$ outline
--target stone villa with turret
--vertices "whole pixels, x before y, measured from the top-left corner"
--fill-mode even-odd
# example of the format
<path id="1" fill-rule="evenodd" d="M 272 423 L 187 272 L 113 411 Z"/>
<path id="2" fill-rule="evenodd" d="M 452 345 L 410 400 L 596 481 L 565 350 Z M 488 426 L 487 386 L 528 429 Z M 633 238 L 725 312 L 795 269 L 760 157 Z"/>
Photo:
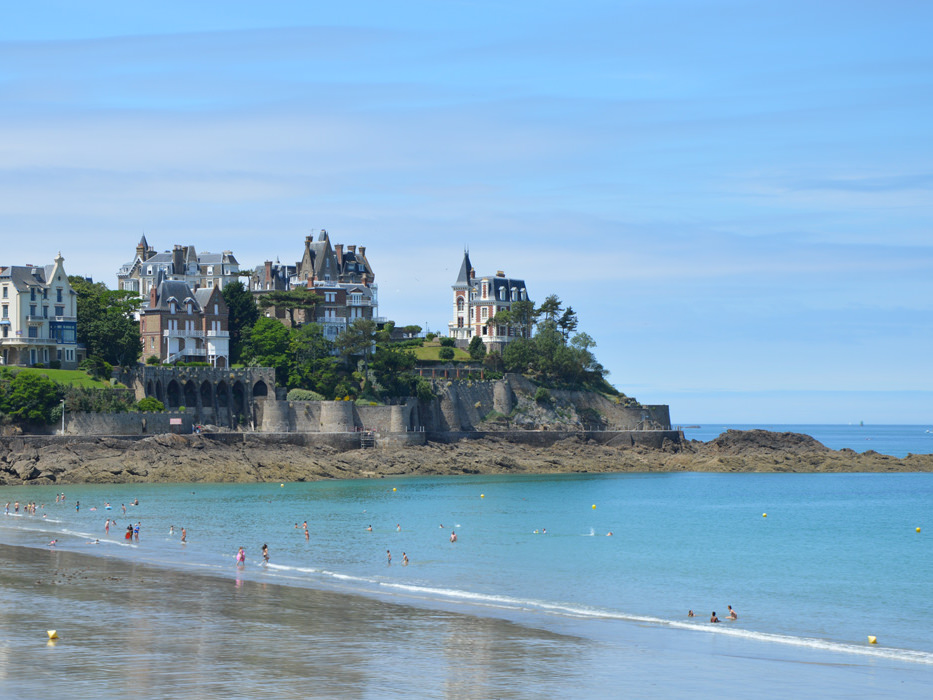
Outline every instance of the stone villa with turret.
<path id="1" fill-rule="evenodd" d="M 491 322 L 500 311 L 511 311 L 513 302 L 529 300 L 524 280 L 506 277 L 504 271 L 498 271 L 493 275 L 477 277 L 468 253 L 465 252 L 456 282 L 452 285 L 453 297 L 453 317 L 449 324 L 449 336 L 457 339 L 458 345 L 465 346 L 475 335 L 482 339 L 488 350 L 502 350 L 504 345 L 528 332 L 509 324 L 498 324 Z"/>

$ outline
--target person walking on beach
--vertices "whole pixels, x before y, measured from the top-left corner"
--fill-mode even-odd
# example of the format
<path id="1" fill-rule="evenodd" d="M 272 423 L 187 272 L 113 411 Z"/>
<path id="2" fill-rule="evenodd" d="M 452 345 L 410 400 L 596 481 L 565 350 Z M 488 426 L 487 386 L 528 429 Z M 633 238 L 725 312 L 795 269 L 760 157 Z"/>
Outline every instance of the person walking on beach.
<path id="1" fill-rule="evenodd" d="M 735 610 L 733 609 L 731 605 L 728 605 L 729 613 L 729 618 L 733 620 L 737 620 L 737 614 Z"/>

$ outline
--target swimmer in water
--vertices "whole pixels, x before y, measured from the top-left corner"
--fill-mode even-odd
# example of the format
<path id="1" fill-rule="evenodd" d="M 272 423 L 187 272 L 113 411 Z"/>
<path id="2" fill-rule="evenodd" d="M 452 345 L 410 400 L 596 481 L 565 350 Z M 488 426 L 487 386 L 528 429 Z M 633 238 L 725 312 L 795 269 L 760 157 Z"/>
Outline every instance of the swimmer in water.
<path id="1" fill-rule="evenodd" d="M 372 525 L 370 525 L 366 528 L 368 530 L 366 531 L 372 532 Z"/>
<path id="2" fill-rule="evenodd" d="M 267 565 L 269 562 L 269 553 L 267 544 L 263 544 L 262 549 L 262 556 L 264 565 Z"/>
<path id="3" fill-rule="evenodd" d="M 711 615 L 710 622 L 713 623 L 719 623 L 720 619 L 716 616 L 716 614 L 714 610 Z"/>
<path id="4" fill-rule="evenodd" d="M 391 555 L 390 550 L 387 550 L 387 565 L 391 565 Z"/>
<path id="5" fill-rule="evenodd" d="M 457 536 L 455 531 L 452 531 L 450 537 L 450 542 L 457 542 Z"/>
<path id="6" fill-rule="evenodd" d="M 735 610 L 733 609 L 731 605 L 728 605 L 729 613 L 729 618 L 733 620 L 737 620 L 737 614 Z"/>
<path id="7" fill-rule="evenodd" d="M 407 566 L 409 562 L 409 560 L 406 553 L 404 551 L 402 555 L 402 560 L 403 566 Z"/>
<path id="8" fill-rule="evenodd" d="M 694 611 L 691 609 L 690 611 L 689 609 L 687 616 L 690 617 L 694 617 L 695 615 Z"/>

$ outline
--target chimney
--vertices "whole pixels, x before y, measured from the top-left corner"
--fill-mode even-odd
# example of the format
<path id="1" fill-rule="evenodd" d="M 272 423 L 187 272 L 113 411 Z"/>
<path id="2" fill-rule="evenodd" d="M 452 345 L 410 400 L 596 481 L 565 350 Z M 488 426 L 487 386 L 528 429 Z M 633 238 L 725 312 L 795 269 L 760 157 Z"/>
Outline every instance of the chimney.
<path id="1" fill-rule="evenodd" d="M 496 273 L 496 277 L 499 278 L 503 278 L 506 276 L 505 275 L 504 271 L 498 270 Z"/>
<path id="2" fill-rule="evenodd" d="M 336 258 L 337 258 L 338 266 L 342 266 L 343 262 L 343 244 L 336 244 L 334 247 Z"/>
<path id="3" fill-rule="evenodd" d="M 470 271 L 469 276 L 470 274 L 470 279 L 475 279 L 475 269 L 471 268 Z"/>
<path id="4" fill-rule="evenodd" d="M 356 249 L 356 245 L 348 245 L 347 248 L 348 251 L 354 253 L 355 253 Z"/>
<path id="5" fill-rule="evenodd" d="M 366 246 L 360 246 L 359 249 L 359 253 L 361 257 L 365 257 Z"/>
<path id="6" fill-rule="evenodd" d="M 272 278 L 272 262 L 268 260 L 265 263 L 265 275 L 264 282 L 269 282 Z"/>
<path id="7" fill-rule="evenodd" d="M 172 274 L 183 274 L 184 270 L 185 251 L 182 245 L 174 245 L 172 253 Z"/>

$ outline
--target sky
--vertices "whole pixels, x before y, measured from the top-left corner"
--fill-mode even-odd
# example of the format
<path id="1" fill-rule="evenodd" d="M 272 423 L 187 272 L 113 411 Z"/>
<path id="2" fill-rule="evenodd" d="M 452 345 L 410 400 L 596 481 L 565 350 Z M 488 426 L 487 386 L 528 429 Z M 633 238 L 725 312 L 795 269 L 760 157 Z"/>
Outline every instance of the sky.
<path id="1" fill-rule="evenodd" d="M 933 4 L 917 0 L 766 2 L 707 0 L 330 2 L 163 2 L 4 2 L 0 45 L 0 264 L 48 264 L 60 250 L 67 270 L 115 286 L 118 266 L 131 259 L 142 234 L 160 252 L 180 243 L 213 252 L 232 250 L 243 267 L 300 260 L 305 236 L 326 229 L 335 243 L 365 245 L 379 285 L 380 316 L 444 331 L 452 310 L 451 291 L 466 247 L 479 275 L 500 271 L 525 281 L 535 302 L 553 293 L 576 311 L 615 387 L 645 403 L 670 404 L 673 423 L 933 423 L 933 41 Z"/>

